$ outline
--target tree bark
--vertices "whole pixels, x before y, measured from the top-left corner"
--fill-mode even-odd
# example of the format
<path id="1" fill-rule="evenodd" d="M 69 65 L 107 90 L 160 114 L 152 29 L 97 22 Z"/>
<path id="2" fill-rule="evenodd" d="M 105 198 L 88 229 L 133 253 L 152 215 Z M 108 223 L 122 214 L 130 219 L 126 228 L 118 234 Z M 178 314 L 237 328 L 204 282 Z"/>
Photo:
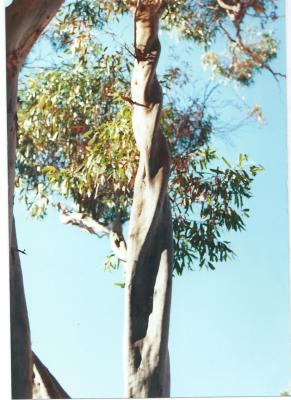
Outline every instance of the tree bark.
<path id="1" fill-rule="evenodd" d="M 22 398 L 32 398 L 32 364 L 33 366 L 31 349 L 30 332 L 27 309 L 24 292 L 23 280 L 17 243 L 15 227 L 15 223 L 13 220 L 12 233 L 12 239 L 10 251 L 10 312 L 11 334 L 11 369 L 12 391 L 12 397 L 17 399 Z"/>
<path id="2" fill-rule="evenodd" d="M 160 43 L 158 37 L 158 30 L 162 1 L 137 1 L 134 11 L 135 29 L 135 64 L 132 77 L 133 125 L 134 134 L 140 154 L 140 160 L 134 188 L 134 195 L 129 230 L 125 295 L 125 322 L 124 345 L 125 383 L 125 397 L 170 397 L 170 377 L 168 347 L 169 321 L 171 296 L 173 247 L 172 240 L 172 221 L 167 189 L 170 167 L 170 158 L 167 144 L 160 128 L 160 116 L 162 104 L 162 91 L 156 76 L 156 68 L 160 53 Z"/>
<path id="3" fill-rule="evenodd" d="M 35 42 L 62 4 L 64 0 L 14 0 L 12 4 L 6 8 L 6 65 L 7 87 L 7 124 L 8 146 L 8 198 L 10 258 L 10 296 L 11 318 L 11 357 L 12 391 L 13 398 L 32 398 L 32 360 L 30 334 L 29 323 L 24 291 L 20 261 L 17 246 L 15 224 L 13 220 L 13 208 L 15 165 L 17 122 L 16 110 L 17 102 L 17 89 L 19 72 L 27 55 Z"/>
<path id="4" fill-rule="evenodd" d="M 45 366 L 36 355 L 34 352 L 33 355 L 33 399 L 48 399 L 46 398 L 53 399 L 69 399 L 70 397 L 60 385 L 59 383 Z"/>

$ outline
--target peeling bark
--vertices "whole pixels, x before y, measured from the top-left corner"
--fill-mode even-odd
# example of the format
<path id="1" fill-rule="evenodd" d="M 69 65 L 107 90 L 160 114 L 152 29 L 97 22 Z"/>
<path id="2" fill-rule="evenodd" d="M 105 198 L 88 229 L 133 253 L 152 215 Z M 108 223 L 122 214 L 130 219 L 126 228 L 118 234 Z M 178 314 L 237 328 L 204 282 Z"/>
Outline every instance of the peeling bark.
<path id="1" fill-rule="evenodd" d="M 173 254 L 171 213 L 167 191 L 168 180 L 170 171 L 170 158 L 167 144 L 160 128 L 160 116 L 162 104 L 162 91 L 156 76 L 156 68 L 160 53 L 160 43 L 158 37 L 159 21 L 162 1 L 137 1 L 134 12 L 135 26 L 135 53 L 136 59 L 132 77 L 133 123 L 134 136 L 141 156 L 135 183 L 133 203 L 129 231 L 125 293 L 124 363 L 125 371 L 125 397 L 170 397 L 170 379 L 168 345 L 168 338 L 172 280 L 172 260 Z"/>
<path id="2" fill-rule="evenodd" d="M 32 359 L 30 337 L 29 323 L 25 298 L 22 275 L 16 237 L 15 226 L 13 219 L 13 209 L 14 187 L 17 121 L 16 113 L 18 76 L 25 58 L 41 33 L 58 10 L 64 0 L 14 0 L 12 4 L 6 8 L 6 64 L 7 86 L 7 124 L 8 146 L 8 198 L 10 258 L 10 293 L 11 315 L 11 357 L 12 391 L 13 398 L 32 398 Z"/>

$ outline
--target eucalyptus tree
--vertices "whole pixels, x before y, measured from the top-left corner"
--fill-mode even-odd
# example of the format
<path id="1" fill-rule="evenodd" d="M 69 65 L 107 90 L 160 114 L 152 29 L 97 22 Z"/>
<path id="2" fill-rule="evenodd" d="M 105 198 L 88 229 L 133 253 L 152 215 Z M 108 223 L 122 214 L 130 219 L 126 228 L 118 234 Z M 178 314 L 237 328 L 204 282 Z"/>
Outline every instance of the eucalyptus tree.
<path id="1" fill-rule="evenodd" d="M 15 228 L 15 224 L 13 220 L 13 196 L 14 192 L 15 160 L 17 125 L 16 112 L 18 79 L 20 70 L 27 55 L 35 42 L 57 11 L 63 2 L 62 0 L 45 1 L 23 0 L 15 0 L 6 10 L 6 50 L 7 66 L 6 70 L 7 80 L 7 113 L 8 157 L 8 188 L 10 263 L 10 295 L 11 329 L 11 358 L 12 392 L 14 398 L 31 398 L 32 392 L 33 358 L 31 350 L 29 325 L 19 256 Z"/>
<path id="2" fill-rule="evenodd" d="M 48 196 L 56 193 L 69 199 L 78 207 L 75 211 L 59 201 L 55 202 L 64 223 L 72 223 L 95 234 L 106 233 L 110 236 L 114 252 L 126 265 L 125 294 L 126 298 L 124 347 L 125 355 L 125 395 L 132 397 L 169 397 L 169 360 L 167 347 L 170 307 L 172 271 L 180 273 L 196 259 L 199 265 L 214 268 L 214 262 L 227 259 L 232 253 L 229 243 L 219 238 L 224 228 L 238 230 L 244 228 L 243 216 L 247 216 L 248 209 L 243 208 L 244 199 L 250 197 L 250 185 L 259 168 L 253 165 L 244 166 L 247 157 L 241 154 L 238 166 L 233 167 L 224 159 L 224 168 L 209 143 L 213 121 L 206 111 L 206 104 L 194 98 L 188 109 L 169 102 L 162 110 L 162 91 L 157 79 L 156 71 L 160 50 L 158 35 L 160 19 L 162 29 L 174 30 L 183 38 L 205 46 L 204 62 L 212 68 L 213 73 L 246 84 L 252 83 L 257 72 L 266 69 L 277 79 L 281 74 L 271 69 L 270 62 L 276 55 L 276 40 L 263 28 L 276 18 L 276 1 L 249 1 L 213 0 L 202 3 L 187 1 L 84 1 L 72 2 L 64 7 L 57 20 L 56 36 L 68 52 L 71 45 L 78 56 L 78 68 L 73 67 L 69 53 L 66 68 L 45 72 L 30 80 L 27 88 L 20 93 L 17 174 L 16 181 L 32 213 L 36 216 L 42 214 L 50 200 Z M 8 132 L 10 138 L 10 221 L 12 221 L 12 204 L 14 171 L 16 86 L 19 70 L 31 46 L 62 2 L 39 3 L 29 2 L 22 13 L 20 2 L 16 1 L 7 9 L 8 37 L 15 38 L 7 48 L 9 85 L 8 90 Z M 20 287 L 16 292 L 11 284 L 13 331 L 19 335 L 12 342 L 14 369 L 23 368 L 26 372 L 24 385 L 19 384 L 21 379 L 13 370 L 14 397 L 30 397 L 32 362 L 27 315 L 15 237 L 10 241 L 14 256 L 11 260 L 11 270 L 18 273 L 14 280 Z M 124 63 L 124 54 L 107 55 L 102 47 L 97 48 L 90 40 L 90 31 L 96 27 L 102 30 L 107 22 L 130 11 L 134 20 L 133 50 L 128 50 L 135 57 L 130 94 L 125 71 L 131 63 Z M 215 39 L 223 40 L 228 51 L 226 58 L 215 52 Z M 243 29 L 250 19 L 258 22 L 262 36 Z M 18 15 L 23 31 L 12 31 L 12 19 Z M 121 225 L 130 219 L 127 244 Z M 174 67 L 165 78 L 175 78 L 177 71 Z M 18 326 L 24 318 L 26 333 Z M 27 194 L 32 191 L 37 192 L 34 200 Z M 22 311 L 13 317 L 15 308 Z M 136 150 L 132 136 L 132 130 L 137 144 Z M 25 354 L 21 361 L 17 354 Z M 129 120 L 132 114 L 132 128 Z"/>

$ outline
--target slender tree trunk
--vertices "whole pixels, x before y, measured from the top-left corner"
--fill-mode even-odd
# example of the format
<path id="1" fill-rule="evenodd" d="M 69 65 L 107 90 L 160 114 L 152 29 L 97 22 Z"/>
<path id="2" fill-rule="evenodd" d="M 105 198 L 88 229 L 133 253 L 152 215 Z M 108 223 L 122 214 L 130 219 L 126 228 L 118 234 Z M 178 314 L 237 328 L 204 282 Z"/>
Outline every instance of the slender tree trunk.
<path id="1" fill-rule="evenodd" d="M 146 1 L 137 1 L 134 11 L 135 27 L 135 51 L 136 59 L 132 79 L 133 123 L 134 136 L 141 156 L 135 183 L 133 204 L 130 222 L 127 258 L 127 271 L 125 293 L 125 313 L 124 352 L 125 374 L 125 397 L 170 397 L 170 379 L 168 345 L 169 322 L 172 279 L 172 229 L 171 214 L 167 190 L 170 167 L 170 159 L 167 143 L 161 131 L 159 122 L 162 104 L 162 91 L 156 76 L 156 68 L 160 53 L 160 43 L 158 37 L 158 29 L 162 1 Z"/>
<path id="2" fill-rule="evenodd" d="M 8 146 L 8 187 L 10 262 L 10 296 L 11 318 L 11 358 L 12 392 L 13 398 L 32 398 L 33 365 L 32 358 L 29 323 L 24 291 L 20 261 L 18 252 L 15 225 L 13 218 L 13 208 L 15 165 L 17 122 L 16 112 L 17 98 L 17 88 L 19 72 L 28 53 L 44 29 L 62 4 L 64 0 L 14 0 L 12 4 L 6 8 L 6 50 L 7 64 L 6 68 L 7 80 L 7 124 Z"/>
<path id="3" fill-rule="evenodd" d="M 17 243 L 14 220 L 13 222 L 12 231 L 12 239 L 10 253 L 10 310 L 11 332 L 11 368 L 12 390 L 12 398 L 32 398 L 32 370 L 33 366 L 31 350 L 30 333 L 27 310 L 24 292 L 22 272 L 21 269 L 19 254 L 17 250 Z"/>

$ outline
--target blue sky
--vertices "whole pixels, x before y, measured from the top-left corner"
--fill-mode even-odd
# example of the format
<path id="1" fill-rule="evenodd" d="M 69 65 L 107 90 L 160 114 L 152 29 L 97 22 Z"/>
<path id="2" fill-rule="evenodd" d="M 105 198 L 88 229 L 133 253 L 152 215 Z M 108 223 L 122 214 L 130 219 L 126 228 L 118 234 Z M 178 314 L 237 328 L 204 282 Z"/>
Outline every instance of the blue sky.
<path id="1" fill-rule="evenodd" d="M 170 335 L 170 345 L 172 396 L 274 396 L 287 388 L 290 377 L 290 351 L 288 249 L 286 117 L 284 81 L 279 85 L 266 71 L 251 88 L 238 91 L 239 96 L 243 95 L 251 106 L 257 104 L 262 106 L 267 121 L 264 126 L 247 125 L 215 139 L 215 144 L 228 159 L 234 161 L 239 153 L 247 153 L 250 159 L 266 167 L 256 180 L 253 190 L 254 197 L 248 202 L 252 213 L 245 232 L 230 235 L 237 256 L 234 261 L 218 265 L 216 271 L 196 270 L 174 280 Z M 34 350 L 72 397 L 122 397 L 122 355 L 123 291 L 113 283 L 122 281 L 122 272 L 106 273 L 102 269 L 105 256 L 110 252 L 108 240 L 98 239 L 73 227 L 61 224 L 55 211 L 51 210 L 45 221 L 32 220 L 27 214 L 23 205 L 16 202 L 15 212 L 20 249 L 26 248 L 27 256 L 21 255 L 32 335 L 32 345 Z M 207 81 L 210 75 L 201 68 L 199 50 L 184 55 L 199 80 Z M 163 51 L 160 66 L 161 70 L 172 50 L 167 35 L 162 35 Z M 281 53 L 273 67 L 281 71 L 285 68 L 284 47 L 282 42 Z M 282 41 L 284 36 L 284 18 L 278 21 L 278 33 Z M 119 33 L 125 37 L 131 34 L 131 26 Z M 225 87 L 222 104 L 231 88 Z M 183 55 L 183 45 L 179 44 L 181 59 Z"/>

